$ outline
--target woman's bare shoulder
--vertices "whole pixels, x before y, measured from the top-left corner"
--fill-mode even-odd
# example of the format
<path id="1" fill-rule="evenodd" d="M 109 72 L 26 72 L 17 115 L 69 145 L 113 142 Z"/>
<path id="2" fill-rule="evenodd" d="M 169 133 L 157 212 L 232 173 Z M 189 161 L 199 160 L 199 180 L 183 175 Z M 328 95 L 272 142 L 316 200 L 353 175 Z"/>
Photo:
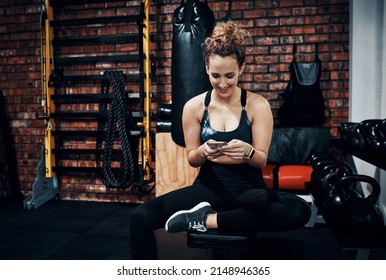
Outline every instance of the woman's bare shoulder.
<path id="1" fill-rule="evenodd" d="M 248 91 L 247 94 L 247 105 L 248 107 L 257 108 L 261 108 L 259 109 L 266 108 L 270 108 L 270 106 L 268 100 L 261 94 Z"/>
<path id="2" fill-rule="evenodd" d="M 192 110 L 196 110 L 202 108 L 204 105 L 204 101 L 206 93 L 206 92 L 193 97 L 186 102 L 185 107 L 187 109 Z"/>

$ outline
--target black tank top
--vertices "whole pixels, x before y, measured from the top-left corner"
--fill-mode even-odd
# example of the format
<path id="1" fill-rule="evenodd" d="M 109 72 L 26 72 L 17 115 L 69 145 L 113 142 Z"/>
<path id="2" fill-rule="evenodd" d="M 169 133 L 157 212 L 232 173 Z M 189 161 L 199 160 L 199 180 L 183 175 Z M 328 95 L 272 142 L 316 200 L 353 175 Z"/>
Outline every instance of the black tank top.
<path id="1" fill-rule="evenodd" d="M 195 183 L 203 185 L 221 193 L 225 190 L 233 196 L 242 193 L 251 188 L 266 188 L 261 169 L 245 163 L 241 164 L 221 164 L 210 161 L 206 161 L 201 167 Z M 236 129 L 228 132 L 215 131 L 210 125 L 208 115 L 208 106 L 210 102 L 211 90 L 208 91 L 205 98 L 205 109 L 202 121 L 201 122 L 201 142 L 203 143 L 209 139 L 213 139 L 219 141 L 224 141 L 228 142 L 233 139 L 239 139 L 248 143 L 252 144 L 252 137 L 251 124 L 247 117 L 247 113 L 245 109 L 247 93 L 246 90 L 242 89 L 241 96 L 241 102 L 242 110 L 239 124 Z"/>
<path id="2" fill-rule="evenodd" d="M 251 124 L 247 117 L 247 113 L 245 109 L 247 95 L 247 91 L 244 89 L 242 89 L 241 94 L 241 102 L 242 110 L 240 120 L 238 127 L 234 130 L 226 132 L 217 131 L 211 127 L 209 120 L 208 112 L 208 108 L 211 98 L 211 91 L 213 90 L 208 90 L 205 97 L 205 108 L 203 118 L 201 122 L 201 143 L 203 143 L 210 139 L 221 141 L 229 142 L 233 139 L 238 139 L 251 144 L 252 142 L 252 137 Z"/>

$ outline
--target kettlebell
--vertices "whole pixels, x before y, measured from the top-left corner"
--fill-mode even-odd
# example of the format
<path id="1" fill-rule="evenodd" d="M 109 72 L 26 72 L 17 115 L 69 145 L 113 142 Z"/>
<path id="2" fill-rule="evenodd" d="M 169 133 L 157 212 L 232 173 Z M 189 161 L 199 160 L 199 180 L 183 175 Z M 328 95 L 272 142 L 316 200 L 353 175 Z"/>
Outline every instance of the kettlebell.
<path id="1" fill-rule="evenodd" d="M 341 201 L 339 196 L 336 191 L 336 183 L 339 179 L 339 175 L 337 171 L 335 169 L 328 173 L 324 176 L 322 181 L 323 199 L 323 205 L 324 213 L 328 216 L 332 218 L 334 217 L 334 213 L 339 206 L 341 205 Z"/>
<path id="2" fill-rule="evenodd" d="M 349 145 L 350 143 L 351 147 L 357 150 L 362 150 L 364 142 L 364 139 L 359 130 L 360 123 L 356 123 L 355 125 L 354 123 L 348 131 L 349 141 Z"/>
<path id="3" fill-rule="evenodd" d="M 381 124 L 380 127 L 381 132 L 384 137 L 386 137 L 386 119 L 383 119 Z"/>
<path id="4" fill-rule="evenodd" d="M 328 171 L 331 167 L 331 165 L 338 165 L 338 162 L 334 159 L 326 159 L 328 160 L 318 162 L 315 167 L 316 170 L 318 171 L 321 178 L 325 175 L 325 172 L 329 172 Z"/>
<path id="5" fill-rule="evenodd" d="M 324 197 L 324 208 L 327 215 L 335 216 L 335 212 L 338 210 L 342 203 L 341 198 L 338 192 L 337 187 L 338 181 L 342 178 L 348 175 L 352 174 L 352 170 L 348 165 L 341 163 L 337 163 L 326 166 L 322 185 Z M 353 194 L 353 187 L 351 183 L 347 191 L 353 197 L 360 194 Z"/>
<path id="6" fill-rule="evenodd" d="M 377 134 L 375 131 L 375 127 L 383 121 L 379 119 L 369 119 L 361 122 L 360 122 L 359 126 L 359 130 L 362 136 L 364 141 L 363 146 L 364 151 L 373 155 L 378 155 L 381 150 L 381 142 L 380 142 Z"/>
<path id="7" fill-rule="evenodd" d="M 364 233 L 369 233 L 381 229 L 384 225 L 384 221 L 383 216 L 376 203 L 377 203 L 381 190 L 379 183 L 372 177 L 365 175 L 352 174 L 342 177 L 337 183 L 337 188 L 341 201 L 341 205 L 337 214 L 337 216 L 341 230 L 351 234 Z M 355 196 L 350 192 L 350 187 L 353 183 L 357 183 L 362 182 L 368 183 L 372 187 L 372 191 L 367 197 Z"/>
<path id="8" fill-rule="evenodd" d="M 342 138 L 345 142 L 347 144 L 352 148 L 356 150 L 361 150 L 363 146 L 364 141 L 362 136 L 359 131 L 359 123 L 355 122 L 347 122 L 345 123 L 341 123 L 338 125 L 338 129 L 342 137 Z"/>
<path id="9" fill-rule="evenodd" d="M 335 170 L 339 164 L 335 161 L 333 161 L 329 159 L 328 160 L 319 162 L 315 165 L 311 174 L 311 192 L 315 199 L 318 205 L 318 207 L 320 207 L 324 208 L 324 199 L 325 197 L 323 188 L 322 184 L 325 174 Z"/>
<path id="10" fill-rule="evenodd" d="M 385 121 L 386 124 L 385 120 L 381 120 L 374 128 L 374 134 L 376 138 L 376 142 L 375 145 L 379 147 L 379 150 L 380 156 L 386 157 L 386 131 L 382 131 L 382 126 Z"/>
<path id="11" fill-rule="evenodd" d="M 319 153 L 312 154 L 310 158 L 310 161 L 311 165 L 313 168 L 320 162 L 328 160 L 332 160 L 336 159 L 330 154 L 325 152 L 317 152 Z"/>
<path id="12" fill-rule="evenodd" d="M 350 140 L 350 136 L 349 136 L 352 125 L 353 126 L 357 124 L 356 122 L 342 122 L 344 123 L 339 123 L 337 127 L 342 140 L 346 141 L 346 142 Z"/>

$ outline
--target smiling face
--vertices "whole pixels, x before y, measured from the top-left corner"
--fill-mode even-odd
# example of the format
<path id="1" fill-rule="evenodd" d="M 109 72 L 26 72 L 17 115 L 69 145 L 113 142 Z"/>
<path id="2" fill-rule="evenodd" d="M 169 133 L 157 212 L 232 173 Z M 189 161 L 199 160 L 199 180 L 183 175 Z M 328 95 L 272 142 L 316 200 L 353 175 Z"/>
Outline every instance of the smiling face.
<path id="1" fill-rule="evenodd" d="M 232 56 L 228 56 L 222 57 L 218 55 L 212 55 L 209 59 L 206 69 L 208 75 L 212 86 L 216 92 L 223 96 L 231 94 L 237 86 L 239 77 L 244 69 L 245 65 L 244 64 L 240 67 L 238 66 L 238 62 L 236 58 Z"/>

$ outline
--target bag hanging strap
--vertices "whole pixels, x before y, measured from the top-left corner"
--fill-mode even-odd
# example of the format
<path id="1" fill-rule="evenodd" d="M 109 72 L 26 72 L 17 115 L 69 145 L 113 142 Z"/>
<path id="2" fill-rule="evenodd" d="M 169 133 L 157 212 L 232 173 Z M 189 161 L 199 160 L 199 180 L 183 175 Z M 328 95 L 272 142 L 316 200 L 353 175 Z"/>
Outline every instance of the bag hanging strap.
<path id="1" fill-rule="evenodd" d="M 293 51 L 293 61 L 296 61 L 297 55 L 297 47 L 295 42 L 293 45 L 292 53 Z"/>
<path id="2" fill-rule="evenodd" d="M 232 20 L 231 17 L 232 1 L 233 0 L 229 0 L 228 3 L 228 9 L 224 18 L 221 19 L 221 22 L 224 23 L 225 23 Z"/>
<path id="3" fill-rule="evenodd" d="M 184 31 L 187 32 L 191 32 L 191 24 L 192 20 L 193 4 L 194 0 L 188 0 L 186 5 L 185 8 L 185 26 Z"/>
<path id="4" fill-rule="evenodd" d="M 315 43 L 315 61 L 320 61 L 319 54 L 319 48 L 318 43 Z M 296 61 L 297 55 L 297 46 L 295 42 L 293 45 L 293 61 Z"/>
<path id="5" fill-rule="evenodd" d="M 185 14 L 184 12 L 185 18 L 185 24 L 184 31 L 187 32 L 191 32 L 191 26 L 193 10 L 193 5 L 196 0 L 187 0 L 187 2 L 185 8 Z M 180 6 L 182 6 L 184 4 L 184 0 L 181 0 L 181 2 Z M 207 0 L 203 1 L 207 4 Z"/>
<path id="6" fill-rule="evenodd" d="M 317 42 L 315 45 L 315 61 L 320 61 L 319 54 L 319 47 Z"/>

